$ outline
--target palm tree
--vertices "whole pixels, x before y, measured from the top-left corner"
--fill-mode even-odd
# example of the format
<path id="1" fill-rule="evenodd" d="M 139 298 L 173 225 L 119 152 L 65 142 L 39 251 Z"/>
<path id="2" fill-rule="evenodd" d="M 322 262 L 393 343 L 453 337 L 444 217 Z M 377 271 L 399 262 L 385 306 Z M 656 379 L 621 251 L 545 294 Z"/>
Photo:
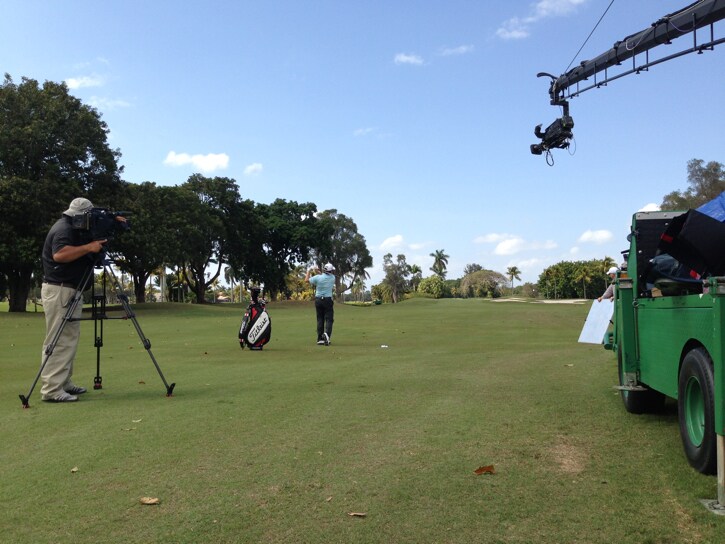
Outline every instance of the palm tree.
<path id="1" fill-rule="evenodd" d="M 182 302 L 185 298 L 184 294 L 186 285 L 184 281 L 183 272 L 177 267 L 176 269 L 166 276 L 166 286 L 169 296 L 170 301 Z"/>
<path id="2" fill-rule="evenodd" d="M 232 266 L 227 266 L 224 271 L 224 277 L 226 282 L 230 284 L 231 290 L 231 302 L 234 303 L 234 283 L 236 280 L 237 274 Z"/>
<path id="3" fill-rule="evenodd" d="M 445 279 L 446 271 L 449 255 L 445 254 L 443 249 L 437 250 L 429 255 L 434 258 L 434 262 L 432 267 L 429 269 L 442 279 Z"/>
<path id="4" fill-rule="evenodd" d="M 586 285 L 591 282 L 592 278 L 592 273 L 591 269 L 587 266 L 581 266 L 577 271 L 575 277 L 573 278 L 575 282 L 581 281 L 583 286 L 583 298 L 586 299 Z"/>
<path id="5" fill-rule="evenodd" d="M 355 299 L 356 300 L 362 302 L 364 299 L 365 283 L 363 277 L 357 276 L 354 280 L 351 287 L 351 291 Z"/>
<path id="6" fill-rule="evenodd" d="M 419 285 L 422 279 L 422 270 L 419 266 L 414 264 L 410 266 L 410 271 L 412 275 L 410 282 L 411 287 L 413 291 L 417 291 Z"/>
<path id="7" fill-rule="evenodd" d="M 516 266 L 512 266 L 507 268 L 507 274 L 509 277 L 511 281 L 512 296 L 513 296 L 514 284 L 513 286 L 514 279 L 515 279 L 520 281 L 520 276 L 521 272 Z"/>
<path id="8" fill-rule="evenodd" d="M 594 285 L 600 284 L 600 278 L 603 285 L 602 289 L 606 289 L 609 283 L 609 278 L 606 273 L 610 268 L 614 267 L 618 267 L 615 261 L 612 257 L 606 256 L 601 261 L 601 271 L 597 270 L 595 273 L 597 278 L 598 278 Z"/>

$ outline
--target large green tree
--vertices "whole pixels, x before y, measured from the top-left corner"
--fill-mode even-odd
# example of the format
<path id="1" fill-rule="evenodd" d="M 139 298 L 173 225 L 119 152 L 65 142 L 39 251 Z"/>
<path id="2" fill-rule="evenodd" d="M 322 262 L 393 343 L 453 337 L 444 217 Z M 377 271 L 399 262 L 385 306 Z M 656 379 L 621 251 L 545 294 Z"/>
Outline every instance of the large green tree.
<path id="1" fill-rule="evenodd" d="M 107 244 L 109 252 L 119 269 L 131 275 L 133 279 L 136 302 L 141 303 L 145 302 L 145 287 L 149 277 L 160 270 L 165 263 L 171 263 L 172 255 L 178 254 L 180 246 L 177 234 L 177 223 L 187 219 L 178 216 L 179 202 L 179 190 L 174 187 L 157 186 L 150 181 L 139 184 L 128 184 L 122 203 L 123 211 L 131 211 L 128 220 L 131 228 L 127 230 L 117 230 L 117 235 Z"/>
<path id="2" fill-rule="evenodd" d="M 464 276 L 461 280 L 459 291 L 460 296 L 464 298 L 480 297 L 483 298 L 487 297 L 496 298 L 500 297 L 508 281 L 507 277 L 498 272 L 481 268 L 473 267 L 469 273 Z"/>
<path id="3" fill-rule="evenodd" d="M 705 164 L 703 160 L 693 159 L 687 163 L 688 181 L 689 187 L 684 191 L 674 191 L 664 196 L 661 206 L 662 210 L 685 210 L 698 207 L 720 195 L 725 189 L 725 170 L 722 164 L 712 161 Z"/>
<path id="4" fill-rule="evenodd" d="M 450 296 L 450 289 L 445 281 L 439 275 L 433 275 L 421 280 L 418 287 L 418 292 L 424 294 L 430 295 L 436 298 L 441 298 L 446 296 Z"/>
<path id="5" fill-rule="evenodd" d="M 357 279 L 366 279 L 370 277 L 366 269 L 373 266 L 373 260 L 367 247 L 365 238 L 358 232 L 356 223 L 350 218 L 334 209 L 330 209 L 319 213 L 317 217 L 320 224 L 320 235 L 313 252 L 313 257 L 320 267 L 326 262 L 332 263 L 335 268 L 335 289 L 338 298 L 342 298 L 344 292 L 351 288 Z"/>
<path id="6" fill-rule="evenodd" d="M 0 211 L 0 272 L 10 291 L 9 311 L 22 312 L 32 283 L 33 272 L 41 276 L 40 256 L 47 231 L 73 198 L 87 195 L 97 206 L 100 201 L 112 206 L 122 185 L 119 176 L 122 170 L 117 163 L 121 152 L 109 148 L 107 140 L 108 128 L 97 111 L 69 94 L 66 84 L 46 81 L 41 87 L 34 79 L 23 78 L 17 85 L 7 73 L 0 88 Z"/>
<path id="7" fill-rule="evenodd" d="M 269 297 L 274 299 L 280 294 L 291 296 L 287 280 L 288 275 L 297 266 L 306 262 L 310 259 L 312 249 L 321 237 L 319 223 L 316 217 L 316 205 L 312 203 L 300 203 L 278 199 L 270 204 L 257 204 L 257 212 L 263 229 L 257 241 L 261 251 L 261 267 L 257 264 L 251 275 L 264 283 L 265 290 Z M 260 253 L 255 251 L 258 259 Z"/>
<path id="8" fill-rule="evenodd" d="M 197 303 L 205 303 L 205 293 L 220 275 L 225 258 L 229 255 L 231 241 L 239 242 L 236 236 L 241 222 L 239 209 L 240 199 L 236 183 L 233 179 L 222 177 L 209 178 L 195 173 L 179 188 L 187 194 L 179 196 L 177 212 L 181 212 L 185 217 L 178 222 L 181 244 L 178 249 L 177 260 L 181 267 L 185 280 L 195 294 Z M 195 199 L 189 200 L 188 194 L 194 194 Z"/>

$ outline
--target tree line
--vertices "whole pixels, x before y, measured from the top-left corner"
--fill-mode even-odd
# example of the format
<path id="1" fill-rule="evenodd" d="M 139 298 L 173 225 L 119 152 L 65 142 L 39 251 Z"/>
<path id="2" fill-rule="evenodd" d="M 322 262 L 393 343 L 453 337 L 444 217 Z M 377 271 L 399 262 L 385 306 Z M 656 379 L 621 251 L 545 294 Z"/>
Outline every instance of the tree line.
<path id="1" fill-rule="evenodd" d="M 119 269 L 133 278 L 136 301 L 144 302 L 146 282 L 151 274 L 167 266 L 192 289 L 197 302 L 203 302 L 206 289 L 219 277 L 225 264 L 236 282 L 264 284 L 267 296 L 285 295 L 287 274 L 302 264 L 332 262 L 337 271 L 337 293 L 345 292 L 373 263 L 364 239 L 353 220 L 333 209 L 319 212 L 315 204 L 278 199 L 268 205 L 241 198 L 235 179 L 194 174 L 178 186 L 159 186 L 152 182 L 132 183 L 122 180 L 123 168 L 117 165 L 122 153 L 108 145 L 108 128 L 97 111 L 69 94 L 66 84 L 46 81 L 42 86 L 32 79 L 25 78 L 17 85 L 7 73 L 0 89 L 0 283 L 0 297 L 8 291 L 11 311 L 24 311 L 30 289 L 42 280 L 41 250 L 47 232 L 73 198 L 84 195 L 98 207 L 130 212 L 131 230 L 116 233 L 108 243 L 108 255 Z"/>
<path id="2" fill-rule="evenodd" d="M 168 291 L 187 284 L 197 302 L 204 302 L 207 289 L 218 279 L 223 270 L 227 281 L 244 284 L 263 283 L 270 298 L 299 291 L 299 272 L 312 263 L 332 262 L 336 269 L 336 291 L 339 297 L 348 289 L 360 294 L 373 262 L 364 240 L 353 220 L 334 209 L 318 211 L 315 204 L 278 199 L 267 205 L 242 198 L 235 179 L 194 174 L 178 186 L 158 186 L 151 181 L 135 184 L 122 180 L 121 152 L 108 146 L 108 128 L 97 111 L 69 94 L 66 84 L 23 78 L 17 85 L 7 73 L 0 89 L 0 298 L 9 292 L 10 311 L 24 311 L 29 291 L 42 280 L 41 249 L 48 230 L 73 198 L 84 195 L 97 206 L 131 211 L 132 230 L 117 234 L 108 244 L 108 251 L 118 268 L 132 277 L 137 302 L 144 302 L 147 278 L 161 269 L 172 268 Z M 446 280 L 448 257 L 442 249 L 433 252 L 432 276 L 424 278 L 420 266 L 407 264 L 405 255 L 383 257 L 384 280 L 372 288 L 372 298 L 394 302 L 413 292 L 430 296 L 501 297 L 521 277 L 517 266 L 509 267 L 505 275 L 473 263 L 467 266 L 461 279 Z M 549 298 L 593 298 L 606 287 L 606 269 L 615 263 L 609 256 L 601 260 L 558 263 L 543 270 L 536 285 L 524 285 L 527 294 Z M 722 164 L 694 159 L 688 162 L 688 190 L 665 194 L 661 207 L 669 210 L 695 208 L 725 191 L 725 175 Z"/>

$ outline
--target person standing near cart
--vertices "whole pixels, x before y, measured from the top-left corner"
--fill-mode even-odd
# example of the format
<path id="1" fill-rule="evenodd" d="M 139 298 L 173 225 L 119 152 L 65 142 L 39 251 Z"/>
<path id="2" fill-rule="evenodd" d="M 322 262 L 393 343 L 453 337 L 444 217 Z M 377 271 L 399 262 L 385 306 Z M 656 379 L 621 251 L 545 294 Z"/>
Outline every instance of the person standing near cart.
<path id="1" fill-rule="evenodd" d="M 83 305 L 78 303 L 71 318 L 63 325 L 65 315 L 78 290 L 87 287 L 80 284 L 94 265 L 95 255 L 102 251 L 106 240 L 97 240 L 86 243 L 82 240 L 79 231 L 72 228 L 72 216 L 90 212 L 94 205 L 86 198 L 75 198 L 61 218 L 51 227 L 44 244 L 42 254 L 44 273 L 41 295 L 46 321 L 46 336 L 44 340 L 42 358 L 46 357 L 46 350 L 51 343 L 59 327 L 64 327 L 51 354 L 47 359 L 40 376 L 42 400 L 49 402 L 73 402 L 78 400 L 77 395 L 85 393 L 87 388 L 75 385 L 71 380 L 74 360 L 80 336 L 80 320 Z"/>
<path id="2" fill-rule="evenodd" d="M 311 275 L 317 270 L 309 269 L 306 274 L 305 280 L 315 287 L 315 304 L 317 320 L 317 344 L 330 346 L 334 318 L 334 309 L 333 292 L 335 284 L 334 267 L 331 263 L 326 263 L 323 268 L 323 272 L 315 275 Z"/>
<path id="3" fill-rule="evenodd" d="M 614 297 L 615 291 L 616 275 L 618 271 L 618 267 L 612 267 L 606 272 L 611 281 L 604 293 L 596 299 L 600 302 L 604 299 L 604 300 L 613 299 Z"/>

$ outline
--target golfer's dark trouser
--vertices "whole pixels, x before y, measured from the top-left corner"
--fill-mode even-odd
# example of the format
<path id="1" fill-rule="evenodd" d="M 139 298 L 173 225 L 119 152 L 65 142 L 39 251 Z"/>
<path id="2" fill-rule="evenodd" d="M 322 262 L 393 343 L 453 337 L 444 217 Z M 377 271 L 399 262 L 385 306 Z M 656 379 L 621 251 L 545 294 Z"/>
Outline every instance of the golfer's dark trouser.
<path id="1" fill-rule="evenodd" d="M 321 340 L 323 333 L 327 333 L 328 337 L 332 338 L 332 330 L 334 318 L 333 300 L 331 297 L 315 298 L 315 304 L 317 319 L 317 332 L 318 340 Z"/>

